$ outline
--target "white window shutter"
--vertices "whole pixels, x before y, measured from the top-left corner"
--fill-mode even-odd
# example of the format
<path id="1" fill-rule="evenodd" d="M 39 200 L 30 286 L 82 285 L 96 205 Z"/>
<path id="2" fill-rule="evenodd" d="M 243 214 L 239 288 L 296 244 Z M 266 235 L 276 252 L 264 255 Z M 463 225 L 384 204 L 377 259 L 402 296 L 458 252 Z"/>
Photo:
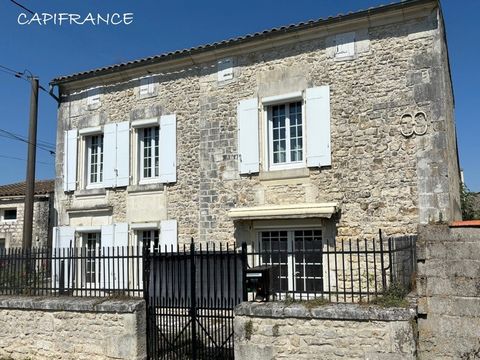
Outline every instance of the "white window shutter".
<path id="1" fill-rule="evenodd" d="M 171 251 L 172 247 L 174 252 L 177 250 L 177 220 L 162 220 L 160 226 L 160 236 L 159 243 L 161 251 Z"/>
<path id="2" fill-rule="evenodd" d="M 71 287 L 73 277 L 74 263 L 73 261 L 68 259 L 71 250 L 75 245 L 75 228 L 63 226 L 61 227 L 53 227 L 53 245 L 52 278 L 52 285 L 58 289 L 61 283 L 60 278 L 63 273 L 63 284 L 65 288 Z"/>
<path id="3" fill-rule="evenodd" d="M 76 187 L 76 181 L 77 159 L 77 143 L 78 129 L 73 129 L 71 130 L 65 131 L 64 138 L 64 191 L 75 191 Z"/>
<path id="4" fill-rule="evenodd" d="M 116 124 L 114 123 L 112 124 L 106 124 L 104 127 L 104 137 L 103 160 L 103 183 L 105 187 L 115 187 L 116 177 Z"/>
<path id="5" fill-rule="evenodd" d="M 114 226 L 114 244 L 117 249 L 118 247 L 118 254 L 122 256 L 127 255 L 128 251 L 127 249 L 128 245 L 128 223 L 116 223 Z M 123 282 L 129 278 L 124 276 L 128 269 L 128 259 L 124 258 L 115 260 L 114 268 L 117 269 L 113 274 L 116 288 L 122 289 L 128 287 L 128 284 Z"/>
<path id="6" fill-rule="evenodd" d="M 161 182 L 166 183 L 176 182 L 176 117 L 175 113 L 170 115 L 165 115 L 160 117 L 159 143 L 160 149 L 160 159 L 159 170 L 160 174 L 159 178 Z"/>
<path id="7" fill-rule="evenodd" d="M 101 228 L 101 240 L 100 247 L 102 248 L 113 247 L 114 245 L 114 225 L 102 225 Z"/>
<path id="8" fill-rule="evenodd" d="M 259 172 L 259 151 L 258 108 L 258 99 L 256 98 L 249 99 L 240 101 L 237 107 L 238 137 L 238 143 L 239 165 L 240 174 L 247 174 Z"/>
<path id="9" fill-rule="evenodd" d="M 128 223 L 116 223 L 114 227 L 114 246 L 119 247 L 127 247 L 128 245 Z"/>
<path id="10" fill-rule="evenodd" d="M 126 122 L 117 123 L 116 136 L 116 185 L 117 187 L 129 185 L 129 178 L 130 174 L 129 170 L 130 158 L 130 132 L 129 121 L 124 121 Z"/>
<path id="11" fill-rule="evenodd" d="M 325 86 L 310 88 L 306 89 L 306 140 L 307 146 L 306 151 L 307 167 L 313 167 L 327 166 L 331 165 L 331 152 L 330 141 L 331 137 L 330 130 L 330 90 L 329 85 Z"/>
<path id="12" fill-rule="evenodd" d="M 109 275 L 105 277 L 102 275 L 100 278 L 101 287 L 107 289 L 116 289 L 117 285 L 115 282 L 115 277 L 117 261 L 111 257 L 118 255 L 118 250 L 114 246 L 114 225 L 102 225 L 101 228 L 101 236 L 100 245 L 101 253 L 110 257 L 101 263 L 102 268 L 101 273 Z"/>

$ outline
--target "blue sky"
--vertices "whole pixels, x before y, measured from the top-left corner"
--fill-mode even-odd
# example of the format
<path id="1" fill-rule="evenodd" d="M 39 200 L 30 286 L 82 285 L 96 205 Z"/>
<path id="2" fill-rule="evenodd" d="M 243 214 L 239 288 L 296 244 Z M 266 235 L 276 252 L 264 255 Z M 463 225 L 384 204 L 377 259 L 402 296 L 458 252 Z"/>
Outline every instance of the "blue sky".
<path id="1" fill-rule="evenodd" d="M 69 26 L 39 25 L 21 26 L 17 24 L 17 17 L 23 11 L 8 0 L 0 0 L 0 64 L 20 71 L 27 69 L 40 77 L 40 82 L 46 87 L 52 78 L 85 70 L 174 50 L 186 48 L 242 35 L 274 27 L 366 8 L 388 2 L 384 0 L 247 0 L 226 2 L 218 0 L 183 0 L 169 1 L 147 0 L 16 0 L 35 12 L 57 13 L 62 12 L 82 13 L 134 12 L 134 22 L 127 26 Z M 442 5 L 445 18 L 456 104 L 456 116 L 461 167 L 465 170 L 465 182 L 472 191 L 480 191 L 480 168 L 479 164 L 480 146 L 480 123 L 478 115 L 480 72 L 478 68 L 479 49 L 475 46 L 480 30 L 477 24 L 480 5 L 479 0 L 443 0 Z M 28 132 L 29 84 L 0 71 L 0 129 L 26 136 Z M 0 184 L 22 181 L 25 175 L 27 144 L 4 137 L 0 131 Z M 42 92 L 39 99 L 39 116 L 38 139 L 50 143 L 55 143 L 56 104 L 48 95 Z M 37 179 L 54 178 L 54 156 L 40 149 L 37 153 Z"/>

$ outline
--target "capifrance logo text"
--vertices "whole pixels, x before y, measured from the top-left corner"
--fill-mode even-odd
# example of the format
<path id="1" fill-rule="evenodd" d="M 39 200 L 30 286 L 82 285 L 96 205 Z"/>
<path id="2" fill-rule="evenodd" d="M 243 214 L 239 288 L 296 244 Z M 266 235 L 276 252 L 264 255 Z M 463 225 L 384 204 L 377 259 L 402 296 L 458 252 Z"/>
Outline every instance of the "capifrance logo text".
<path id="1" fill-rule="evenodd" d="M 31 14 L 21 13 L 18 16 L 17 21 L 19 25 L 38 25 L 42 26 L 51 25 L 59 26 L 68 25 L 91 25 L 95 26 L 102 25 L 111 25 L 116 26 L 125 25 L 129 25 L 133 23 L 134 17 L 134 13 L 107 13 L 103 14 L 97 13 L 89 13 L 84 15 L 76 13 L 35 13 Z"/>

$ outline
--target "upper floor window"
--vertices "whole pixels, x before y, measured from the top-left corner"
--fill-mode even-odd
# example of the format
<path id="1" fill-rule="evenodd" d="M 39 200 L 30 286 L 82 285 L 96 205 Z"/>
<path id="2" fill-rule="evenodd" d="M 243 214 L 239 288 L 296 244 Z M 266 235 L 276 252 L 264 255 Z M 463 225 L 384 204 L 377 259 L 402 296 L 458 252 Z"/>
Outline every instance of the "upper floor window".
<path id="1" fill-rule="evenodd" d="M 259 99 L 253 98 L 240 100 L 237 105 L 238 149 L 239 170 L 240 174 L 247 174 L 304 167 L 315 168 L 327 166 L 331 166 L 330 131 L 330 88 L 327 84 L 295 92 L 270 96 Z"/>
<path id="2" fill-rule="evenodd" d="M 303 154 L 303 113 L 301 100 L 289 103 L 269 106 L 267 111 L 268 115 L 269 141 L 269 155 L 271 168 L 290 167 L 303 164 L 304 157 Z"/>
<path id="3" fill-rule="evenodd" d="M 101 185 L 103 181 L 103 134 L 99 134 L 86 137 L 87 151 L 87 186 L 94 185 Z"/>
<path id="4" fill-rule="evenodd" d="M 0 219 L 3 221 L 13 221 L 17 220 L 17 209 L 3 209 L 0 213 Z"/>
<path id="5" fill-rule="evenodd" d="M 139 130 L 139 153 L 140 157 L 139 161 L 140 165 L 140 181 L 158 179 L 159 175 L 159 126 L 153 127 L 143 128 Z"/>

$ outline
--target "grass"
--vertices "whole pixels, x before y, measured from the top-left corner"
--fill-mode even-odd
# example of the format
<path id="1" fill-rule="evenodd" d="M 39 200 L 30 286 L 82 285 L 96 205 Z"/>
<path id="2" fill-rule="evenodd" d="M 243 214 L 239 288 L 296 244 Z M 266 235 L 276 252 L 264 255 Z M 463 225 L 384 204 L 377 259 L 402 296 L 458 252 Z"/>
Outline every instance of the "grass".
<path id="1" fill-rule="evenodd" d="M 407 291 L 404 287 L 399 284 L 394 283 L 390 285 L 390 287 L 384 292 L 383 296 L 374 298 L 370 302 L 370 304 L 377 305 L 383 307 L 398 307 L 407 308 L 409 304 L 406 299 Z"/>

